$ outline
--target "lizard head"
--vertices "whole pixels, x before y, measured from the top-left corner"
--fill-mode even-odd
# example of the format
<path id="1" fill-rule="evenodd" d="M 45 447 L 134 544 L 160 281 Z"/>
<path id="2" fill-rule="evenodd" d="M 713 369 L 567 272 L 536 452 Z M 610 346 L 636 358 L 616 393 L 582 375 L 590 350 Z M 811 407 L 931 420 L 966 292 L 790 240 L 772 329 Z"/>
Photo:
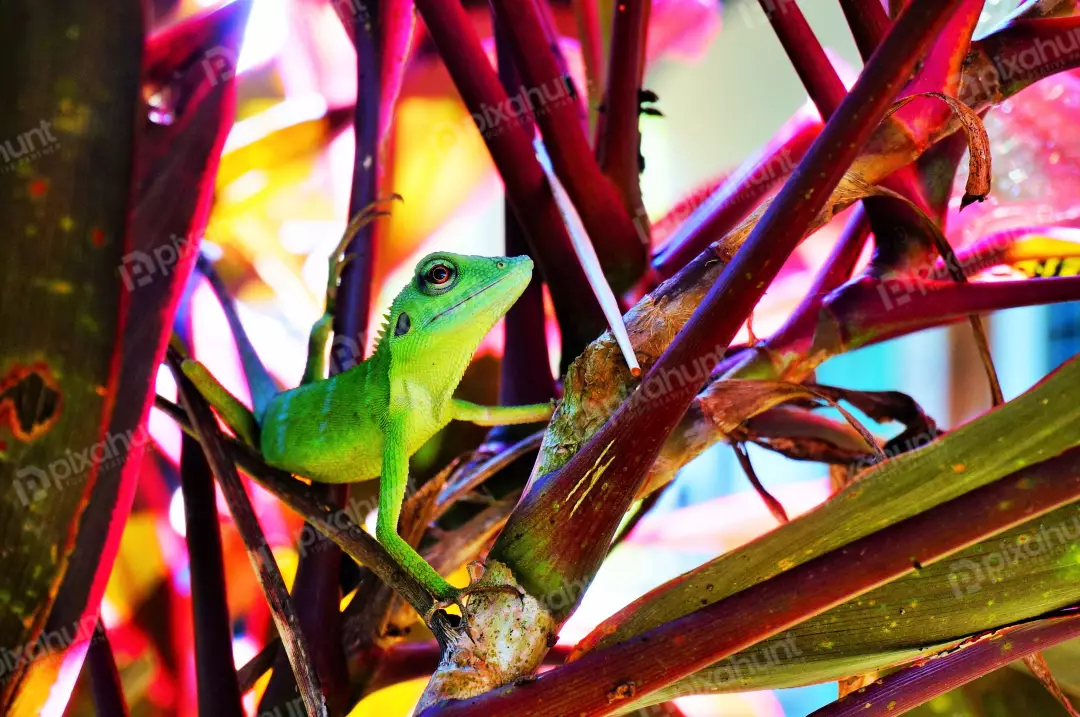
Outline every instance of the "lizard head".
<path id="1" fill-rule="evenodd" d="M 466 353 L 466 364 L 483 338 L 520 296 L 530 281 L 534 262 L 529 257 L 486 257 L 437 252 L 424 257 L 417 265 L 410 283 L 400 292 L 392 304 L 384 337 L 395 355 L 401 349 L 407 352 L 420 350 L 426 346 L 442 352 L 449 346 L 462 349 L 453 353 Z"/>

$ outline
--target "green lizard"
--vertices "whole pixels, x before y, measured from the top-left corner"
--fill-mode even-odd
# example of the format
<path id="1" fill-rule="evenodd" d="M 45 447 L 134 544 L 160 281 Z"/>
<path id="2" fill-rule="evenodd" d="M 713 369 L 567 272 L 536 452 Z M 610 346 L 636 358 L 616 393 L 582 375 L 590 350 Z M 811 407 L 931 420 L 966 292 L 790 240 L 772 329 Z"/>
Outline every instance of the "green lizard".
<path id="1" fill-rule="evenodd" d="M 318 482 L 339 483 L 381 478 L 376 537 L 394 559 L 434 597 L 435 609 L 458 603 L 468 593 L 491 588 L 474 584 L 461 590 L 447 583 L 396 531 L 408 478 L 408 458 L 453 418 L 486 426 L 546 421 L 552 415 L 553 405 L 481 406 L 452 396 L 483 337 L 521 295 L 530 280 L 533 263 L 528 257 L 478 257 L 439 252 L 428 255 L 418 264 L 411 282 L 395 297 L 372 355 L 351 369 L 324 379 L 326 346 L 337 278 L 343 263 L 336 260 L 350 233 L 333 256 L 327 295 L 327 313 L 312 329 L 304 383 L 296 388 L 259 397 L 253 387 L 254 413 L 218 383 L 205 367 L 193 360 L 184 361 L 182 369 L 240 438 L 259 448 L 268 464 Z"/>

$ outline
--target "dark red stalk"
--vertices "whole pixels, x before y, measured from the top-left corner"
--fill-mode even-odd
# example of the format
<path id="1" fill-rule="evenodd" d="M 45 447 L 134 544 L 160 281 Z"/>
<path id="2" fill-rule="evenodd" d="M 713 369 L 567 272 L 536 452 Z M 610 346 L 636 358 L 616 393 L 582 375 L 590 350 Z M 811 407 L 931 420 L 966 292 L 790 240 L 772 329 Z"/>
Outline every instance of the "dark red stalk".
<path id="1" fill-rule="evenodd" d="M 961 71 L 964 83 L 962 95 L 973 106 L 1004 99 L 996 84 L 994 59 L 981 51 L 982 62 L 963 67 L 964 54 L 959 51 L 958 38 L 966 43 L 982 2 L 970 0 L 954 16 L 939 38 L 924 67 L 910 87 L 905 88 L 905 94 L 928 90 L 951 92 Z M 711 243 L 722 238 L 749 212 L 769 187 L 758 187 L 761 191 L 752 196 L 753 201 L 742 213 L 734 212 L 727 216 L 729 199 L 710 200 L 710 211 L 717 214 L 710 218 L 703 209 L 685 223 L 653 260 L 653 267 L 660 279 L 670 277 Z M 910 124 L 914 121 L 922 130 L 915 132 L 916 139 L 926 135 L 926 127 L 940 126 L 949 116 L 951 111 L 942 103 L 929 99 L 917 99 L 894 115 L 895 120 Z M 724 186 L 729 197 L 744 191 L 733 176 Z M 1018 43 L 1009 61 L 998 59 L 999 64 L 1015 63 L 1015 55 L 1024 50 L 1033 51 L 1031 44 Z M 812 137 L 821 128 L 813 126 L 815 120 L 809 119 L 802 129 Z M 1037 79 L 1059 71 L 1061 67 L 1042 66 Z M 997 48 L 994 38 L 1003 33 L 996 33 L 986 40 L 987 48 Z M 972 43 L 972 49 L 979 49 L 981 42 Z M 1080 62 L 1079 56 L 1067 66 Z M 1073 22 L 1077 18 L 1063 18 Z M 1047 20 L 1028 21 L 1041 23 Z"/>
<path id="2" fill-rule="evenodd" d="M 842 343 L 851 349 L 971 315 L 1012 308 L 1080 300 L 1080 277 L 1054 277 L 1011 281 L 960 284 L 947 281 L 914 282 L 904 278 L 880 280 L 864 278 L 850 284 L 831 298 L 828 310 L 839 319 Z"/>
<path id="3" fill-rule="evenodd" d="M 846 89 L 804 17 L 795 3 L 784 4 L 770 12 L 772 0 L 759 0 L 821 116 L 827 120 L 846 95 Z M 879 255 L 883 250 L 886 254 L 908 251 L 907 242 L 896 241 L 906 236 L 921 236 L 921 221 L 915 210 L 895 198 L 881 197 L 863 201 L 863 205 L 877 239 Z M 911 169 L 906 166 L 882 183 L 908 197 L 919 198 L 918 186 Z M 890 25 L 882 7 L 878 4 L 878 20 L 885 20 L 878 43 Z M 856 259 L 862 245 L 854 249 Z M 915 259 L 924 259 L 921 253 Z M 813 292 L 808 299 L 813 301 Z M 794 318 L 800 317 L 798 310 Z"/>
<path id="4" fill-rule="evenodd" d="M 743 649 L 881 585 L 933 563 L 975 543 L 1080 499 L 1080 449 L 1072 449 L 1054 458 L 1008 476 L 820 556 L 719 601 L 609 647 L 597 650 L 543 675 L 527 686 L 502 688 L 470 700 L 454 702 L 424 713 L 425 717 L 455 717 L 473 714 L 528 714 L 532 717 L 555 717 L 567 714 L 608 716 L 630 701 L 643 697 Z M 915 0 L 897 25 L 923 4 Z"/>
<path id="5" fill-rule="evenodd" d="M 847 93 L 843 84 L 798 6 L 795 2 L 781 2 L 778 7 L 774 6 L 774 0 L 759 0 L 763 9 L 809 95 L 824 120 L 828 119 L 835 111 Z"/>
<path id="6" fill-rule="evenodd" d="M 535 274 L 524 292 L 506 314 L 504 347 L 500 370 L 500 389 L 499 400 L 501 405 L 521 405 L 545 402 L 556 396 L 555 383 L 550 368 L 541 277 Z M 501 84 L 508 93 L 516 91 L 520 84 L 512 59 L 509 46 L 512 41 L 503 25 L 495 20 L 493 16 L 498 72 Z M 513 212 L 509 201 L 505 199 L 504 214 L 505 250 L 507 255 L 531 254 L 524 229 Z M 512 437 L 521 432 L 513 427 L 496 427 L 489 435 Z M 521 119 L 527 133 L 532 134 L 532 124 L 527 117 Z"/>
<path id="7" fill-rule="evenodd" d="M 601 88 L 605 86 L 606 69 L 603 54 L 603 39 L 601 33 L 598 9 L 598 0 L 572 0 L 585 68 L 587 84 L 587 96 L 590 106 L 599 105 Z"/>
<path id="8" fill-rule="evenodd" d="M 840 0 L 840 4 L 844 13 L 858 49 L 864 62 L 868 60 L 887 33 L 891 21 L 880 0 Z"/>
<path id="9" fill-rule="evenodd" d="M 876 249 L 872 264 L 876 271 L 902 271 L 912 264 L 924 264 L 937 250 L 927 233 L 922 220 L 914 208 L 894 198 L 876 197 L 864 201 L 876 239 Z M 941 92 L 952 95 L 957 91 L 972 33 L 982 9 L 985 0 L 966 0 L 950 19 L 927 56 L 918 73 L 901 94 L 908 95 L 924 92 Z M 914 136 L 920 133 L 918 128 L 944 126 L 951 118 L 952 110 L 942 102 L 926 98 L 915 100 L 892 116 L 894 121 L 910 129 Z M 914 202 L 925 211 L 929 211 L 924 194 L 924 184 L 916 173 L 916 166 L 906 165 L 880 183 Z M 941 167 L 942 180 L 948 175 L 949 190 L 956 170 L 954 164 L 949 175 L 949 167 Z M 880 7 L 874 23 L 887 25 L 889 21 Z"/>
<path id="10" fill-rule="evenodd" d="M 718 255 L 717 260 L 731 260 L 684 328 L 642 380 L 642 384 L 598 432 L 564 467 L 537 479 L 512 516 L 489 555 L 508 565 L 521 584 L 534 595 L 547 595 L 591 580 L 622 517 L 631 503 L 663 443 L 706 380 L 707 375 L 801 239 L 858 152 L 877 127 L 897 90 L 960 0 L 917 0 L 896 24 L 883 45 L 734 258 Z M 573 605 L 555 616 L 557 621 L 565 619 Z M 611 449 L 615 446 L 633 446 L 635 450 Z"/>
<path id="11" fill-rule="evenodd" d="M 551 7 L 550 2 L 537 2 L 536 6 L 548 44 L 559 71 L 563 77 L 571 77 L 570 66 L 561 48 L 559 29 Z M 589 133 L 589 120 L 587 108 L 587 99 L 588 91 L 585 97 L 578 93 L 570 97 L 583 134 L 587 137 Z M 508 93 L 518 91 L 522 85 L 519 79 L 515 86 L 507 89 Z M 512 49 L 509 44 L 506 49 L 509 53 Z M 494 7 L 492 13 L 494 17 Z"/>
<path id="12" fill-rule="evenodd" d="M 180 465 L 181 488 L 185 511 L 185 537 L 188 549 L 195 651 L 195 667 L 199 713 L 241 717 L 244 713 L 232 656 L 232 628 L 227 601 L 224 565 L 213 473 L 197 441 L 189 436 L 183 435 Z"/>
<path id="13" fill-rule="evenodd" d="M 204 454 L 220 486 L 274 618 L 304 703 L 309 713 L 321 717 L 328 714 L 317 666 L 278 567 L 260 526 L 235 465 L 225 446 L 225 440 L 210 406 L 180 369 L 181 357 L 169 346 L 167 359 L 177 383 L 182 404 L 187 412 Z"/>
<path id="14" fill-rule="evenodd" d="M 815 279 L 805 298 L 796 308 L 780 329 L 766 341 L 764 347 L 769 351 L 808 350 L 818 323 L 818 318 L 826 296 L 850 279 L 870 232 L 870 224 L 864 204 L 860 203 L 854 207 L 842 234 Z M 723 375 L 729 370 L 745 361 L 746 355 L 736 354 L 722 361 L 713 374 Z"/>
<path id="15" fill-rule="evenodd" d="M 570 78 L 562 74 L 548 41 L 535 0 L 492 0 L 491 4 L 500 20 L 504 22 L 513 39 L 514 60 L 556 174 L 570 197 L 596 250 L 612 288 L 618 293 L 632 286 L 645 271 L 648 236 L 642 236 L 612 183 L 603 173 L 594 158 L 577 113 L 576 92 Z M 571 93 L 571 101 L 566 101 L 566 93 Z"/>
<path id="16" fill-rule="evenodd" d="M 641 137 L 639 126 L 639 96 L 645 69 L 645 53 L 651 0 L 626 0 L 613 3 L 614 14 L 606 88 L 596 130 L 595 152 L 600 168 L 618 190 L 627 209 L 639 224 L 647 223 L 648 219 L 642 201 L 639 177 L 639 157 Z M 647 225 L 644 230 L 648 236 Z"/>
<path id="17" fill-rule="evenodd" d="M 1010 96 L 1039 80 L 1051 75 L 1080 65 L 1080 16 L 1013 20 L 1003 27 L 973 44 L 979 53 L 979 58 L 995 76 L 988 78 L 981 74 L 967 79 L 961 97 L 967 103 L 972 96 L 996 93 L 1000 96 Z"/>
<path id="18" fill-rule="evenodd" d="M 606 321 L 581 266 L 545 175 L 534 153 L 531 137 L 514 117 L 481 133 L 504 183 L 507 197 L 528 237 L 543 277 L 549 287 L 562 332 L 564 362 L 572 361 L 586 344 L 607 329 Z M 441 0 L 417 0 L 416 5 L 465 104 L 474 117 L 483 118 L 490 110 L 510 107 L 509 99 L 482 48 L 471 21 L 460 3 Z"/>
<path id="19" fill-rule="evenodd" d="M 696 207 L 653 259 L 653 269 L 661 280 L 671 277 L 710 245 L 727 234 L 754 209 L 763 198 L 783 180 L 802 159 L 822 129 L 821 121 L 810 114 L 801 112 L 792 118 L 764 148 L 728 177 L 706 201 Z"/>
<path id="20" fill-rule="evenodd" d="M 808 292 L 807 297 L 817 297 L 819 301 L 826 295 L 834 290 L 850 279 L 870 232 L 870 227 L 865 207 L 861 204 L 853 208 L 843 231 L 840 237 Z M 796 309 L 796 315 L 801 310 Z"/>
<path id="21" fill-rule="evenodd" d="M 829 357 L 917 332 L 961 321 L 973 314 L 1080 300 L 1080 277 L 1062 277 L 959 284 L 947 281 L 922 282 L 909 277 L 882 279 L 864 275 L 836 291 L 822 306 L 802 305 L 778 333 L 768 339 L 765 345 L 769 352 L 742 352 L 725 358 L 713 372 L 713 376 L 732 378 L 776 374 L 768 356 L 806 355 L 814 344 L 816 352 L 811 363 L 798 368 L 789 365 L 783 374 L 790 380 L 797 380 Z M 820 336 L 815 333 L 824 318 L 830 328 L 828 336 Z M 944 267 L 940 262 L 935 271 L 945 277 Z"/>
<path id="22" fill-rule="evenodd" d="M 351 14 L 352 32 L 356 53 L 357 95 L 354 116 L 355 150 L 349 210 L 349 220 L 374 201 L 378 190 L 379 166 L 382 160 L 379 150 L 379 120 L 381 108 L 380 38 L 378 18 L 365 13 Z M 337 306 L 333 324 L 335 343 L 346 341 L 351 350 L 347 356 L 339 357 L 334 351 L 331 372 L 347 370 L 364 358 L 370 312 L 374 258 L 373 239 L 377 221 L 364 225 L 344 251 L 348 261 L 343 270 L 336 300 Z"/>
<path id="23" fill-rule="evenodd" d="M 810 717 L 881 717 L 901 714 L 1014 661 L 1080 636 L 1080 615 L 1073 610 L 1071 615 L 1051 618 L 999 631 L 957 651 L 904 668 L 881 679 L 871 685 L 811 713 Z"/>
<path id="24" fill-rule="evenodd" d="M 89 667 L 94 712 L 97 717 L 127 717 L 129 713 L 111 645 L 100 616 L 87 652 L 86 661 Z M 243 714 L 241 710 L 232 714 Z M 239 707 L 239 698 L 236 703 Z"/>
<path id="25" fill-rule="evenodd" d="M 772 0 L 760 0 L 776 32 L 821 116 L 827 120 L 846 94 L 846 89 L 797 5 L 793 3 L 784 4 L 770 13 Z M 897 228 L 906 227 L 912 230 L 907 235 L 921 234 L 921 220 L 912 208 L 894 198 L 882 197 L 864 201 L 871 225 L 878 241 L 879 251 L 883 248 L 904 251 L 907 247 L 897 246 Z M 905 167 L 882 183 L 910 198 L 919 197 L 918 187 L 911 169 Z M 878 21 L 884 20 L 878 42 L 887 30 L 889 23 L 882 7 L 878 5 Z"/>

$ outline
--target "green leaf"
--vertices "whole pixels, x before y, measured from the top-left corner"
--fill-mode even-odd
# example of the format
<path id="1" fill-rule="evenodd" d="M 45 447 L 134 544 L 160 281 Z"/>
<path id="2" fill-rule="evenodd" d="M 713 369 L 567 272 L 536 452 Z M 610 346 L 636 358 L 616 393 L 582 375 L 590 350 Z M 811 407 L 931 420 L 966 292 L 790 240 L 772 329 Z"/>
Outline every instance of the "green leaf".
<path id="1" fill-rule="evenodd" d="M 0 254 L 0 410 L 0 533 L 4 534 L 0 580 L 0 642 L 11 654 L 0 689 L 0 711 L 7 713 L 31 659 L 85 635 L 96 621 L 66 623 L 43 647 L 39 642 L 69 560 L 87 497 L 110 459 L 118 472 L 129 455 L 142 449 L 132 421 L 116 430 L 111 420 L 118 400 L 120 340 L 123 329 L 121 267 L 124 254 L 139 93 L 143 19 L 139 3 L 125 0 L 107 8 L 71 1 L 44 3 L 21 0 L 5 4 L 6 22 L 0 23 L 0 141 L 5 149 L 0 154 Z M 126 517 L 126 505 L 114 512 Z"/>
<path id="2" fill-rule="evenodd" d="M 1080 602 L 1080 505 L 1074 503 L 987 540 L 826 612 L 650 696 L 650 702 L 691 694 L 782 688 L 834 680 L 844 676 L 868 672 L 939 651 L 948 644 Z"/>

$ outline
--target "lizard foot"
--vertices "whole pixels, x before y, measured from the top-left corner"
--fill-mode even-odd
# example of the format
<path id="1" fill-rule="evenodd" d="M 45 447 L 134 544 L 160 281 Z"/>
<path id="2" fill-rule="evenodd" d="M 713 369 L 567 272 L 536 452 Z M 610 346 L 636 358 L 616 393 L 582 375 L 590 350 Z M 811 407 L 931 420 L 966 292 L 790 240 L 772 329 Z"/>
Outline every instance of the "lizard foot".
<path id="1" fill-rule="evenodd" d="M 471 583 L 466 587 L 461 589 L 450 599 L 442 600 L 436 600 L 424 616 L 424 622 L 430 626 L 431 618 L 437 610 L 456 605 L 461 613 L 461 621 L 459 629 L 472 638 L 469 632 L 470 616 L 464 598 L 475 594 L 507 592 L 515 594 L 524 603 L 525 592 L 519 585 L 512 583 L 503 583 L 485 579 L 485 565 L 479 561 L 473 561 L 467 565 Z"/>
<path id="2" fill-rule="evenodd" d="M 404 201 L 400 194 L 394 193 L 387 196 L 376 198 L 373 202 L 362 209 L 349 221 L 340 241 L 331 254 L 329 260 L 330 268 L 328 280 L 327 297 L 332 303 L 336 296 L 336 290 L 340 275 L 350 258 L 349 256 L 342 256 L 351 241 L 363 227 L 375 220 L 378 216 L 390 216 L 389 210 L 379 209 L 380 205 L 389 205 L 393 200 Z"/>

